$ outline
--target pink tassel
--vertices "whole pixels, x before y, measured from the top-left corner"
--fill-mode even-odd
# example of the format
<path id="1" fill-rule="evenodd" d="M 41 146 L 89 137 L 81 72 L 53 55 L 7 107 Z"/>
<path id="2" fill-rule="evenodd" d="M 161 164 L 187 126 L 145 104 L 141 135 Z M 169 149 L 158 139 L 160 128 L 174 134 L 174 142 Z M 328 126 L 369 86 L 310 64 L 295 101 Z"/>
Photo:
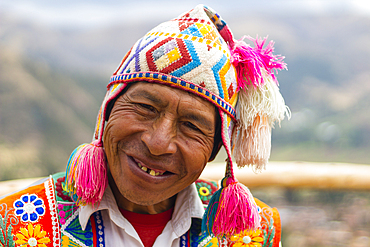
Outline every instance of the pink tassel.
<path id="1" fill-rule="evenodd" d="M 234 235 L 240 233 L 245 230 L 256 230 L 260 225 L 260 220 L 258 212 L 257 206 L 252 195 L 247 187 L 232 178 L 228 178 L 226 187 L 223 190 L 221 196 L 219 209 L 215 218 L 213 225 L 212 233 L 220 239 L 223 237 L 229 238 Z"/>
<path id="2" fill-rule="evenodd" d="M 77 200 L 77 204 L 82 205 L 99 203 L 101 200 L 108 183 L 107 178 L 106 157 L 101 143 L 95 141 L 90 144 L 81 145 L 76 152 L 72 154 L 71 159 L 67 167 L 66 185 L 65 187 L 67 191 L 72 193 L 75 200 Z"/>
<path id="3" fill-rule="evenodd" d="M 263 47 L 266 41 L 267 37 L 263 39 L 258 38 L 254 39 L 248 36 L 249 37 L 244 36 L 241 40 L 235 40 L 233 47 L 229 47 L 231 52 L 231 56 L 230 60 L 236 69 L 237 73 L 237 82 L 239 88 L 245 90 L 248 85 L 252 85 L 255 87 L 257 87 L 264 84 L 264 76 L 272 76 L 273 80 L 277 83 L 274 73 L 278 69 L 286 69 L 286 63 L 283 62 L 284 57 L 279 55 L 273 55 L 274 47 L 273 48 L 274 43 L 272 40 L 265 49 Z M 253 48 L 244 42 L 244 37 L 254 42 L 255 47 Z"/>

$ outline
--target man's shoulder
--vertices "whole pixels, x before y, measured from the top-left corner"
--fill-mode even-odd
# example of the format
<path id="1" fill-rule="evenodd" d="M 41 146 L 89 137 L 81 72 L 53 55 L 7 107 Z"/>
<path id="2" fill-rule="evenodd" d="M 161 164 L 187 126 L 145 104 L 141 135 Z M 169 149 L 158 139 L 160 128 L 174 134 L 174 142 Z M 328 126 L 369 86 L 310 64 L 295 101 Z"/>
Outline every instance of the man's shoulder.
<path id="1" fill-rule="evenodd" d="M 59 239 L 60 235 L 59 229 L 55 195 L 55 189 L 54 180 L 52 176 L 48 178 L 42 179 L 25 188 L 15 192 L 11 193 L 0 199 L 0 228 L 3 233 L 2 244 L 5 246 L 25 245 L 31 241 L 36 241 L 36 243 L 42 243 L 46 244 L 51 242 L 55 238 Z"/>
<path id="2" fill-rule="evenodd" d="M 20 200 L 24 202 L 25 203 L 30 203 L 37 198 L 42 197 L 46 194 L 44 193 L 50 193 L 54 194 L 55 186 L 56 181 L 61 178 L 63 178 L 64 174 L 65 173 L 61 172 L 49 176 L 49 177 L 42 178 L 23 188 L 12 192 L 7 194 L 0 197 L 0 203 L 1 205 L 6 204 L 11 204 L 21 198 L 24 198 Z M 31 201 L 26 201 L 29 199 Z M 35 195 L 31 197 L 31 195 Z"/>
<path id="3" fill-rule="evenodd" d="M 84 246 L 82 247 L 92 246 L 94 241 L 95 246 L 104 246 L 104 236 L 103 225 L 100 212 L 96 212 L 86 226 L 85 230 L 82 230 L 79 220 L 79 212 L 78 207 L 69 196 L 63 191 L 64 173 L 57 173 L 47 178 L 41 180 L 23 189 L 7 195 L 0 200 L 0 246 L 7 246 L 11 247 L 18 246 Z"/>

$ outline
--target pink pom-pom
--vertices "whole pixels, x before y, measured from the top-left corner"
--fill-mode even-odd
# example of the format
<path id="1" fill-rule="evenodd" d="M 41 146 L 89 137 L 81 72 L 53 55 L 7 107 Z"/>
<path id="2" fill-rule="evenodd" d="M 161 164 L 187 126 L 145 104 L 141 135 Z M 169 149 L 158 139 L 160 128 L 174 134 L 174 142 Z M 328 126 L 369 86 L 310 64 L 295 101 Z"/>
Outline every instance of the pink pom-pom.
<path id="1" fill-rule="evenodd" d="M 95 141 L 90 144 L 84 144 L 77 148 L 72 154 L 67 166 L 66 177 L 66 183 L 65 190 L 71 193 L 72 198 L 80 205 L 92 204 L 99 203 L 101 200 L 108 183 L 107 176 L 106 158 L 102 144 L 97 141 Z"/>
<path id="2" fill-rule="evenodd" d="M 244 36 L 241 40 L 235 40 L 233 43 L 233 47 L 229 47 L 231 52 L 231 56 L 230 60 L 236 69 L 237 73 L 237 78 L 238 88 L 245 90 L 248 85 L 252 85 L 256 87 L 264 84 L 264 76 L 271 76 L 277 84 L 277 81 L 273 71 L 275 71 L 287 68 L 285 63 L 283 61 L 284 57 L 279 55 L 272 54 L 274 50 L 274 42 L 270 41 L 266 48 L 263 48 L 267 39 L 267 36 L 263 39 L 258 38 L 254 39 L 248 36 L 249 37 Z M 242 41 L 246 38 L 254 42 L 255 46 L 254 48 Z"/>
<path id="3" fill-rule="evenodd" d="M 75 184 L 76 190 L 76 194 L 81 202 L 85 203 L 89 203 L 93 204 L 101 200 L 107 185 L 107 181 L 106 162 L 105 154 L 101 144 L 97 140 L 89 145 L 86 146 L 81 150 L 79 163 L 77 167 L 77 171 Z"/>
<path id="4" fill-rule="evenodd" d="M 228 178 L 227 182 L 226 180 L 227 186 L 223 190 L 221 196 L 219 209 L 216 216 L 212 231 L 214 235 L 220 239 L 223 237 L 229 238 L 236 234 L 246 230 L 256 230 L 260 225 L 260 220 L 258 212 L 257 206 L 252 195 L 247 187 L 242 184 L 237 182 L 232 178 Z"/>

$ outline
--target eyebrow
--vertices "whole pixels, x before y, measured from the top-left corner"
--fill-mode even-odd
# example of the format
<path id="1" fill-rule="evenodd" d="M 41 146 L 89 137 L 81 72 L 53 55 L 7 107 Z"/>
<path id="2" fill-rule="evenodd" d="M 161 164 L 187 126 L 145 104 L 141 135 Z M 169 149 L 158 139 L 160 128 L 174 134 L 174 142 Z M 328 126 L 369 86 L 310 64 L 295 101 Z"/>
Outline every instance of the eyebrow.
<path id="1" fill-rule="evenodd" d="M 136 96 L 143 97 L 159 105 L 160 106 L 164 106 L 164 102 L 158 97 L 145 90 L 135 90 L 132 94 L 132 96 Z"/>
<path id="2" fill-rule="evenodd" d="M 193 113 L 186 113 L 184 117 L 195 121 L 200 123 L 201 124 L 205 127 L 207 127 L 208 130 L 216 130 L 214 129 L 213 129 L 215 124 L 213 123 L 209 120 L 208 119 Z"/>

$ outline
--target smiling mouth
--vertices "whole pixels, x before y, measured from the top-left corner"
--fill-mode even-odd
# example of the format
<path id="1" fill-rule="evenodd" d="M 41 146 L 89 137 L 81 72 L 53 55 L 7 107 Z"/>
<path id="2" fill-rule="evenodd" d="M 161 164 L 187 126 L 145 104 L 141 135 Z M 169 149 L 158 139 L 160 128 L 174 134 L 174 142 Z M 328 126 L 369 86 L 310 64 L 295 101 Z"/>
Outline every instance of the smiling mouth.
<path id="1" fill-rule="evenodd" d="M 140 162 L 138 162 L 136 163 L 139 168 L 148 174 L 152 176 L 162 176 L 168 174 L 173 174 L 173 173 L 166 171 L 163 172 L 157 171 L 154 170 L 142 165 Z"/>

